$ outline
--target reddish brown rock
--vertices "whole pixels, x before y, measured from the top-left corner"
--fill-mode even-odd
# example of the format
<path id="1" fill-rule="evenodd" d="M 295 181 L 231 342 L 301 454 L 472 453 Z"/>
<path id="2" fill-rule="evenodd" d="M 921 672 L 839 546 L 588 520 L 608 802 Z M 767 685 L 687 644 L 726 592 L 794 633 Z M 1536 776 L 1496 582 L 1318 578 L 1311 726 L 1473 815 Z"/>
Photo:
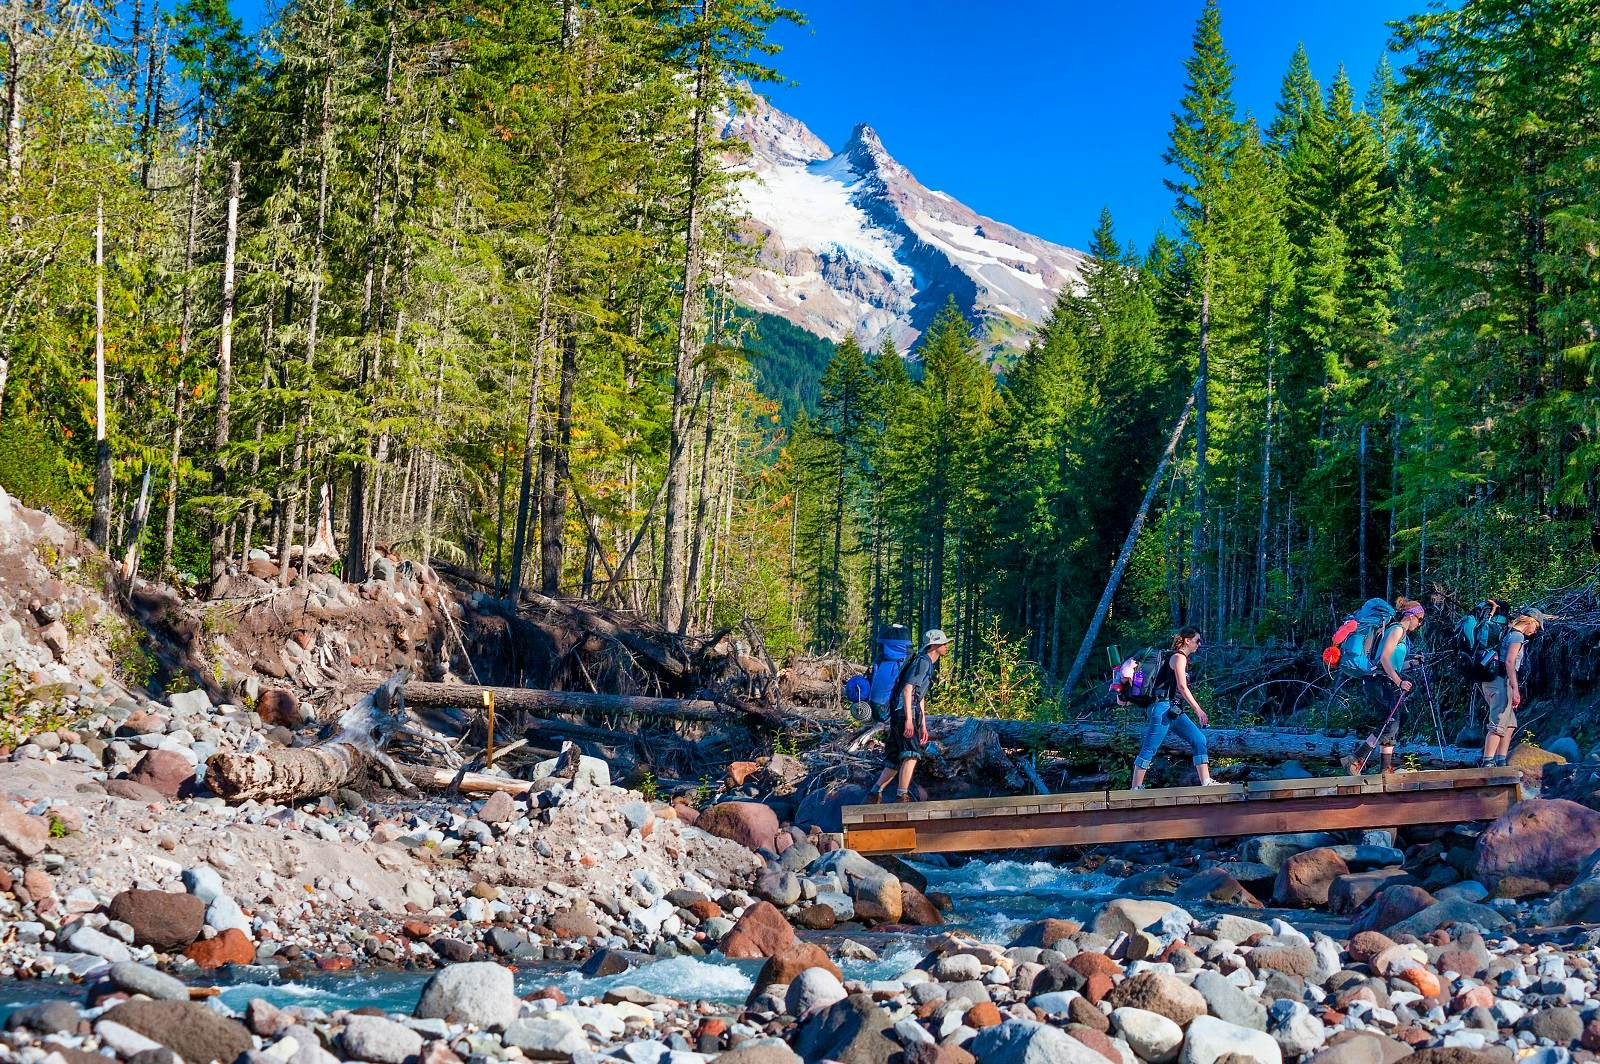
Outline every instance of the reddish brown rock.
<path id="1" fill-rule="evenodd" d="M 763 767 L 760 761 L 734 761 L 729 764 L 726 775 L 726 783 L 729 788 L 740 788 L 748 779 Z"/>
<path id="2" fill-rule="evenodd" d="M 738 842 L 750 849 L 773 849 L 780 826 L 776 815 L 769 806 L 753 802 L 724 802 L 711 807 L 702 813 L 696 825 L 712 835 Z"/>
<path id="3" fill-rule="evenodd" d="M 1474 877 L 1500 897 L 1519 897 L 1561 889 L 1574 881 L 1591 854 L 1600 847 L 1600 812 L 1564 799 L 1528 799 L 1511 808 L 1480 835 L 1474 856 Z"/>
<path id="4" fill-rule="evenodd" d="M 702 898 L 692 902 L 685 908 L 702 921 L 723 915 L 723 910 L 716 902 Z"/>
<path id="5" fill-rule="evenodd" d="M 214 938 L 195 942 L 183 952 L 202 969 L 215 969 L 227 964 L 251 964 L 255 959 L 256 951 L 253 942 L 238 928 L 229 928 Z"/>
<path id="6" fill-rule="evenodd" d="M 1110 1020 L 1100 1009 L 1092 1005 L 1083 996 L 1074 996 L 1069 1001 L 1067 1014 L 1070 1022 L 1108 1033 L 1110 1029 Z"/>
<path id="7" fill-rule="evenodd" d="M 588 914 L 586 907 L 580 908 L 576 907 L 559 910 L 552 914 L 546 923 L 556 937 L 564 939 L 579 939 L 596 937 L 602 933 L 598 923 Z"/>
<path id="8" fill-rule="evenodd" d="M 1359 963 L 1369 963 L 1375 958 L 1397 943 L 1379 932 L 1367 930 L 1355 933 L 1350 939 L 1347 951 L 1352 960 Z"/>
<path id="9" fill-rule="evenodd" d="M 1451 948 L 1441 952 L 1434 966 L 1441 972 L 1454 972 L 1460 976 L 1476 978 L 1482 970 L 1482 966 L 1477 956 L 1468 950 Z"/>
<path id="10" fill-rule="evenodd" d="M 279 726 L 291 729 L 297 728 L 303 723 L 304 717 L 297 697 L 293 692 L 282 689 L 267 689 L 262 692 L 257 702 L 256 711 L 266 726 Z"/>
<path id="11" fill-rule="evenodd" d="M 974 1005 L 964 1014 L 963 1019 L 964 1023 L 975 1030 L 980 1030 L 999 1025 L 1002 1021 L 998 1008 L 991 1002 L 985 1001 Z"/>
<path id="12" fill-rule="evenodd" d="M 318 969 L 325 971 L 350 971 L 354 966 L 354 959 L 347 955 L 325 955 L 317 959 L 316 965 Z"/>
<path id="13" fill-rule="evenodd" d="M 429 923 L 416 919 L 408 919 L 402 923 L 402 931 L 410 938 L 414 940 L 424 940 L 432 934 L 434 929 Z"/>
<path id="14" fill-rule="evenodd" d="M 1276 904 L 1307 908 L 1326 906 L 1329 899 L 1329 892 L 1335 880 L 1350 872 L 1346 862 L 1329 847 L 1320 847 L 1291 856 L 1281 868 L 1274 886 L 1273 899 Z"/>
<path id="15" fill-rule="evenodd" d="M 10 801 L 0 802 L 0 855 L 12 854 L 15 860 L 26 863 L 43 850 L 49 838 L 49 825 L 44 818 L 30 815 Z"/>
<path id="16" fill-rule="evenodd" d="M 1406 885 L 1399 885 L 1386 888 L 1378 893 L 1352 923 L 1352 932 L 1373 931 L 1383 931 L 1423 910 L 1434 903 L 1434 897 L 1421 887 Z"/>
<path id="17" fill-rule="evenodd" d="M 19 895 L 37 904 L 52 896 L 55 884 L 52 878 L 39 867 L 31 866 L 24 870 L 19 890 Z"/>
<path id="18" fill-rule="evenodd" d="M 794 931 L 778 909 L 764 901 L 757 901 L 746 909 L 734 926 L 724 937 L 719 945 L 721 952 L 730 959 L 771 958 L 797 941 Z"/>
<path id="19" fill-rule="evenodd" d="M 1119 963 L 1104 954 L 1090 951 L 1086 951 L 1073 956 L 1066 964 L 1087 979 L 1097 974 L 1101 974 L 1114 978 L 1123 975 L 1123 968 Z"/>
<path id="20" fill-rule="evenodd" d="M 167 799 L 186 797 L 193 793 L 195 782 L 195 766 L 176 752 L 165 750 L 150 750 L 134 766 L 126 778 L 130 781 L 151 788 Z"/>
<path id="21" fill-rule="evenodd" d="M 1024 926 L 1011 943 L 1013 947 L 1049 948 L 1061 939 L 1069 938 L 1082 930 L 1081 924 L 1076 921 L 1068 919 L 1047 918 L 1038 920 Z"/>
<path id="22" fill-rule="evenodd" d="M 104 785 L 107 795 L 141 803 L 156 803 L 165 801 L 165 796 L 153 788 L 129 779 L 115 779 L 106 781 Z"/>
<path id="23" fill-rule="evenodd" d="M 1086 980 L 1082 993 L 1090 1002 L 1097 1005 L 1113 991 L 1114 987 L 1113 981 L 1109 976 L 1097 973 Z"/>
<path id="24" fill-rule="evenodd" d="M 1066 1030 L 1069 1035 L 1096 1052 L 1113 1064 L 1123 1064 L 1123 1058 L 1107 1034 L 1094 1028 L 1074 1024 Z"/>
<path id="25" fill-rule="evenodd" d="M 824 904 L 812 904 L 806 906 L 798 911 L 794 918 L 795 923 L 799 926 L 810 930 L 830 930 L 837 924 L 837 914 L 833 908 Z"/>
<path id="26" fill-rule="evenodd" d="M 795 941 L 770 956 L 756 977 L 754 993 L 758 993 L 767 986 L 790 983 L 805 970 L 816 967 L 823 968 L 842 981 L 842 973 L 821 948 L 812 943 Z"/>
<path id="27" fill-rule="evenodd" d="M 132 928 L 136 945 L 147 945 L 161 952 L 172 953 L 183 951 L 198 939 L 204 923 L 205 905 L 200 899 L 187 893 L 137 890 L 125 890 L 114 896 L 108 908 L 108 917 L 126 923 Z"/>
<path id="28" fill-rule="evenodd" d="M 943 917 L 927 897 L 903 880 L 901 884 L 902 906 L 901 922 L 908 925 L 919 926 L 937 926 L 943 924 Z"/>

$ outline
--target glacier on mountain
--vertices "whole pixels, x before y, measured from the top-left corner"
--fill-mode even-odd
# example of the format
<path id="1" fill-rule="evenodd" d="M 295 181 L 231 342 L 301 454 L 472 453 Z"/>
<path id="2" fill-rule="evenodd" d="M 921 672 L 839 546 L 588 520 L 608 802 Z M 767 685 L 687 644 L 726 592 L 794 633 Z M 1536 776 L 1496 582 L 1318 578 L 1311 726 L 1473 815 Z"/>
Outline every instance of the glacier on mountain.
<path id="1" fill-rule="evenodd" d="M 751 106 L 726 118 L 722 135 L 750 145 L 737 191 L 751 217 L 748 238 L 762 241 L 755 266 L 733 282 L 734 296 L 750 308 L 778 315 L 807 330 L 835 341 L 852 334 L 870 348 L 889 336 L 905 352 L 951 296 L 977 326 L 988 348 L 998 355 L 1024 347 L 1032 326 L 1044 320 L 1062 287 L 1080 284 L 1085 255 L 978 214 L 945 193 L 928 189 L 887 152 L 870 126 L 858 125 L 844 148 L 835 153 L 799 121 L 757 97 Z"/>

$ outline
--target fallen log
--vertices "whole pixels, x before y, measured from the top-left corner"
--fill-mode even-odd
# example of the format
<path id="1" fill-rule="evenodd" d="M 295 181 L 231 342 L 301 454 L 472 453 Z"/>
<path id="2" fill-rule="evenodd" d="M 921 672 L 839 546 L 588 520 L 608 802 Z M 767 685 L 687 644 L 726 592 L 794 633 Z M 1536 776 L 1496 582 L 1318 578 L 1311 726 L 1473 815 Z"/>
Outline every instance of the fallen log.
<path id="1" fill-rule="evenodd" d="M 416 707 L 479 707 L 485 690 L 493 693 L 497 710 L 514 710 L 547 716 L 565 713 L 600 714 L 628 717 L 655 717 L 679 721 L 726 722 L 735 712 L 767 720 L 762 710 L 741 706 L 735 707 L 704 699 L 679 699 L 501 687 L 482 687 L 467 684 L 412 682 L 405 687 L 406 700 Z"/>
<path id="2" fill-rule="evenodd" d="M 1272 761 L 1295 760 L 1334 762 L 1351 752 L 1366 734 L 1335 737 L 1322 732 L 1263 728 L 1246 729 L 1210 728 L 1205 730 L 1210 755 Z M 1109 721 L 1044 724 L 1026 721 L 988 720 L 982 723 L 993 729 L 1005 746 L 1035 748 L 1042 746 L 1059 751 L 1099 751 L 1124 750 L 1137 743 L 1143 732 L 1143 725 L 1122 725 Z M 1481 757 L 1481 750 L 1419 742 L 1398 744 L 1395 755 L 1399 761 L 1414 755 L 1425 767 L 1474 767 Z M 943 731 L 958 729 L 970 722 L 971 718 L 942 716 L 930 718 L 930 725 Z M 1175 736 L 1170 736 L 1170 749 L 1186 749 Z"/>
<path id="3" fill-rule="evenodd" d="M 407 773 L 411 782 L 420 786 L 441 790 L 458 790 L 463 793 L 490 793 L 501 791 L 514 795 L 520 795 L 531 789 L 532 784 L 527 781 L 477 772 L 463 772 L 457 780 L 458 773 L 447 769 L 431 769 L 427 770 L 412 770 Z"/>
<path id="4" fill-rule="evenodd" d="M 259 750 L 254 752 L 220 751 L 207 760 L 206 782 L 215 793 L 230 802 L 255 800 L 287 803 L 324 795 L 361 780 L 370 768 L 380 768 L 396 788 L 411 795 L 417 793 L 398 765 L 384 753 L 384 746 L 404 726 L 404 693 L 409 670 L 397 671 L 339 718 L 335 734 L 311 747 Z"/>

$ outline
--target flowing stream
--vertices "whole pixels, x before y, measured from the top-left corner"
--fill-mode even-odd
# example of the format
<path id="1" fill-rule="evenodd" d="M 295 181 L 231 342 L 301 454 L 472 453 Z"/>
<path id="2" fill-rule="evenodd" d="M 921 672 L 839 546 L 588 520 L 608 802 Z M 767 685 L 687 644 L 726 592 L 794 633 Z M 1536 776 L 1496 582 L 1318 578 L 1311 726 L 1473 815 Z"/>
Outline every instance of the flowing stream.
<path id="1" fill-rule="evenodd" d="M 920 866 L 932 890 L 950 894 L 955 904 L 947 927 L 968 931 L 983 941 L 1007 944 L 1022 925 L 1047 916 L 1087 920 L 1103 903 L 1116 897 L 1117 878 L 1095 873 L 1071 873 L 1044 861 L 972 861 L 953 868 Z M 389 1011 L 409 1013 L 418 999 L 428 972 L 373 970 L 338 973 L 311 972 L 292 982 L 280 979 L 276 968 L 252 967 L 222 977 L 198 977 L 194 984 L 221 986 L 220 1001 L 239 1011 L 256 996 L 279 1006 L 306 1005 L 327 1010 L 373 1006 Z M 732 960 L 715 953 L 703 958 L 681 957 L 658 961 L 617 975 L 596 979 L 583 978 L 571 964 L 532 965 L 520 969 L 515 981 L 523 994 L 553 984 L 571 999 L 601 993 L 613 986 L 630 985 L 683 1000 L 703 999 L 728 1005 L 742 1004 L 750 994 L 762 961 Z M 880 955 L 876 962 L 845 960 L 839 965 L 847 978 L 870 980 L 893 978 L 923 958 L 921 935 L 830 932 L 816 937 L 825 943 L 850 938 L 868 945 Z M 82 994 L 78 988 L 50 981 L 0 981 L 0 1023 L 15 1007 Z M 1327 918 L 1299 911 L 1285 914 L 1307 932 Z M 1262 920 L 1275 914 L 1270 910 L 1236 910 Z M 1188 906 L 1199 917 L 1224 907 Z"/>

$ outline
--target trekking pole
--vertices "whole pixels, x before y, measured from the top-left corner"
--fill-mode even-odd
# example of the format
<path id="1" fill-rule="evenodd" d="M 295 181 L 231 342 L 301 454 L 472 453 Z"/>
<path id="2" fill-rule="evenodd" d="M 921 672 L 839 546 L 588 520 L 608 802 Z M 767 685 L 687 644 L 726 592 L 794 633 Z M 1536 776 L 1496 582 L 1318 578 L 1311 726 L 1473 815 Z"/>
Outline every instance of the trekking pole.
<path id="1" fill-rule="evenodd" d="M 1371 734 L 1364 743 L 1365 752 L 1351 762 L 1352 775 L 1357 776 L 1364 774 L 1366 764 L 1373 753 L 1377 751 L 1379 743 L 1379 737 L 1394 718 L 1401 704 L 1407 695 L 1406 691 L 1402 690 L 1382 725 Z"/>
<path id="2" fill-rule="evenodd" d="M 1444 759 L 1443 725 L 1440 705 L 1432 690 L 1429 675 L 1431 670 L 1429 661 L 1425 657 L 1421 662 L 1421 673 L 1425 693 L 1436 728 L 1436 737 L 1440 759 Z"/>

